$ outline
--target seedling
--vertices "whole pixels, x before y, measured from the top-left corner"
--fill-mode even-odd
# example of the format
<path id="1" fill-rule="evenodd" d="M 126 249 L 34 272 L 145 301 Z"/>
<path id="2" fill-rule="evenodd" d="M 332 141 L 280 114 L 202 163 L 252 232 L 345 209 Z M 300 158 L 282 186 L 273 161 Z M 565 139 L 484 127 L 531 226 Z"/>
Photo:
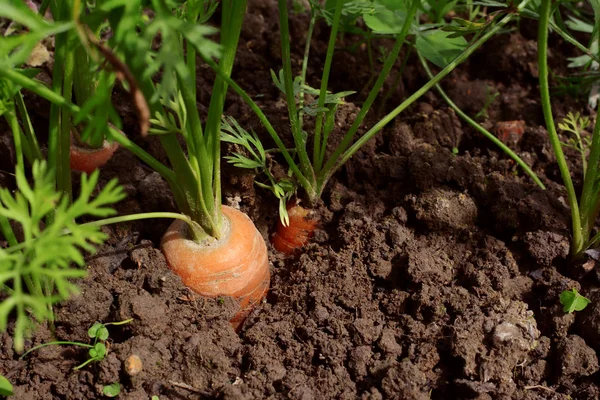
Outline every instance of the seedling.
<path id="1" fill-rule="evenodd" d="M 93 362 L 100 362 L 106 357 L 108 350 L 106 344 L 109 338 L 109 332 L 106 326 L 117 326 L 127 324 L 133 321 L 133 319 L 123 320 L 125 321 L 104 323 L 95 322 L 88 330 L 88 337 L 93 340 L 92 344 L 70 341 L 55 341 L 42 344 L 34 347 L 23 354 L 20 358 L 23 359 L 28 354 L 43 347 L 55 345 L 71 345 L 80 347 L 89 348 L 88 355 L 89 355 L 88 359 L 81 364 L 73 368 L 74 370 L 78 370 Z M 118 383 L 110 385 L 114 390 L 114 385 L 120 385 Z"/>
<path id="2" fill-rule="evenodd" d="M 563 312 L 568 313 L 572 313 L 575 311 L 581 311 L 586 308 L 591 301 L 580 294 L 578 292 L 574 287 L 571 291 L 563 291 L 560 295 L 560 302 L 563 306 Z"/>

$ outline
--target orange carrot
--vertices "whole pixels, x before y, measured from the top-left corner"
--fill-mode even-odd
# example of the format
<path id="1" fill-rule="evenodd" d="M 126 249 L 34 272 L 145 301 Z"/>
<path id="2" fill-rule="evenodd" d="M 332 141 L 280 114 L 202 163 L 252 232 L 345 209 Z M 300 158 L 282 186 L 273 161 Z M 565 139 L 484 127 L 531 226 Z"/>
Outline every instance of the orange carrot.
<path id="1" fill-rule="evenodd" d="M 119 146 L 116 142 L 111 143 L 104 141 L 103 146 L 99 148 L 88 148 L 79 146 L 72 141 L 70 149 L 70 166 L 72 170 L 84 172 L 89 174 L 95 170 L 105 165 L 112 156 Z"/>
<path id="2" fill-rule="evenodd" d="M 274 235 L 272 236 L 271 241 L 277 251 L 287 254 L 291 254 L 296 250 L 303 247 L 312 237 L 319 221 L 309 218 L 311 211 L 295 203 L 289 203 L 287 207 L 289 218 L 289 226 L 284 226 L 280 219 L 278 223 L 277 229 Z"/>
<path id="3" fill-rule="evenodd" d="M 188 226 L 184 221 L 176 220 L 169 228 L 161 240 L 161 248 L 170 268 L 182 278 L 183 283 L 198 294 L 208 297 L 231 296 L 239 303 L 240 310 L 231 320 L 232 326 L 237 330 L 254 307 L 262 301 L 268 291 L 270 280 L 270 273 L 266 245 L 262 237 L 248 216 L 236 209 L 222 205 L 222 210 L 227 222 L 227 228 L 223 238 L 214 243 L 206 244 L 199 244 L 189 239 L 187 234 Z"/>

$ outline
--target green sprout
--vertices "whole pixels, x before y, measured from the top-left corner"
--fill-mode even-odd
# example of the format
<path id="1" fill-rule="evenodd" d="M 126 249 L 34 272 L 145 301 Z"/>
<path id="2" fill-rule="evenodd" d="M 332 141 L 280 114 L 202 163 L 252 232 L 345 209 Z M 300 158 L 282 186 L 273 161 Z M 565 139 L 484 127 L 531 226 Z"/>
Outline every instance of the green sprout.
<path id="1" fill-rule="evenodd" d="M 73 370 L 78 370 L 93 362 L 101 362 L 106 356 L 108 352 L 106 343 L 109 338 L 109 332 L 106 326 L 117 326 L 127 324 L 133 321 L 133 319 L 127 319 L 127 320 L 116 322 L 103 323 L 95 322 L 88 330 L 88 337 L 94 341 L 90 344 L 81 342 L 69 341 L 54 341 L 41 344 L 32 348 L 23 354 L 20 358 L 23 359 L 28 354 L 43 347 L 55 345 L 71 345 L 86 348 L 88 348 L 88 359 L 81 364 L 73 368 Z M 111 384 L 113 385 L 113 390 L 115 384 Z"/>
<path id="2" fill-rule="evenodd" d="M 560 295 L 560 302 L 563 306 L 563 312 L 568 313 L 572 313 L 575 311 L 581 311 L 586 308 L 591 301 L 580 294 L 578 292 L 574 287 L 571 291 L 563 291 Z"/>

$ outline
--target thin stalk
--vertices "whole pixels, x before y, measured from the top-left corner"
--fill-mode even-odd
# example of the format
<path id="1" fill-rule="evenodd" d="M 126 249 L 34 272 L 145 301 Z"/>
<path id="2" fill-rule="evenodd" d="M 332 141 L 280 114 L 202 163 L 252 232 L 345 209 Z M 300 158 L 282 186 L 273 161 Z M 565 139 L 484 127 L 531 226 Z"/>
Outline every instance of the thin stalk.
<path id="1" fill-rule="evenodd" d="M 12 110 L 5 113 L 4 116 L 8 123 L 10 127 L 13 134 L 13 138 L 16 156 L 15 175 L 20 176 L 18 175 L 25 176 L 25 168 L 23 148 L 22 144 L 22 140 L 23 136 L 20 129 L 19 124 L 14 108 Z"/>
<path id="2" fill-rule="evenodd" d="M 24 165 L 23 154 L 21 146 L 21 132 L 14 108 L 10 111 L 6 112 L 4 115 L 13 133 L 15 149 L 17 161 L 15 168 L 15 174 L 22 174 L 24 177 Z M 0 229 L 10 246 L 16 246 L 18 242 L 11 226 L 8 220 L 5 216 L 0 216 Z"/>
<path id="3" fill-rule="evenodd" d="M 308 63 L 311 45 L 312 37 L 317 16 L 317 13 L 313 11 L 311 6 L 311 17 L 307 34 L 303 58 L 302 65 L 300 82 L 301 86 L 306 85 L 306 79 Z M 303 109 L 305 100 L 304 89 L 303 91 L 302 86 L 298 102 L 298 106 L 299 110 L 298 115 L 301 130 L 303 126 L 303 119 L 304 113 Z"/>
<path id="4" fill-rule="evenodd" d="M 205 143 L 202 140 L 202 130 L 201 123 L 196 104 L 196 98 L 191 95 L 190 84 L 190 80 L 178 75 L 181 91 L 185 106 L 188 111 L 188 136 L 191 136 L 190 141 L 198 143 L 198 146 L 193 145 L 188 147 L 188 159 L 184 155 L 180 162 L 185 163 L 194 177 L 194 179 L 187 182 L 197 182 L 197 185 L 186 185 L 186 182 L 179 181 L 184 188 L 193 193 L 194 198 L 186 203 L 194 206 L 195 210 L 194 214 L 199 223 L 203 226 L 207 233 L 211 235 L 219 235 L 219 231 L 217 223 L 213 216 L 214 207 L 212 201 L 212 184 L 210 175 L 211 161 L 209 157 Z"/>
<path id="5" fill-rule="evenodd" d="M 324 171 L 320 176 L 317 185 L 317 191 L 320 195 L 326 183 L 333 174 L 338 169 L 355 153 L 369 140 L 398 115 L 414 102 L 438 83 L 464 61 L 484 43 L 501 29 L 505 25 L 514 18 L 514 14 L 510 14 L 501 19 L 496 26 L 492 28 L 478 39 L 454 60 L 451 62 L 434 77 L 393 110 L 384 117 L 367 132 L 361 137 L 347 150 L 343 153 L 337 161 L 330 169 L 326 170 L 327 166 L 322 170 Z M 523 9 L 531 0 L 523 0 L 518 7 L 519 11 Z"/>
<path id="6" fill-rule="evenodd" d="M 71 203 L 72 199 L 72 191 L 70 163 L 70 156 L 71 131 L 72 125 L 71 120 L 72 114 L 67 108 L 60 108 L 60 118 L 59 145 L 61 149 L 61 155 L 58 161 L 59 165 L 59 173 L 57 181 L 59 191 L 65 193 Z M 70 100 L 72 95 L 75 60 L 73 52 L 67 51 L 63 67 L 63 81 L 62 94 L 66 99 Z M 72 35 L 69 32 L 69 37 Z"/>
<path id="7" fill-rule="evenodd" d="M 334 166 L 336 161 L 348 147 L 354 138 L 355 135 L 367 114 L 378 95 L 380 90 L 388 76 L 390 71 L 398 57 L 415 16 L 420 2 L 419 0 L 413 0 L 407 14 L 406 19 L 401 31 L 397 37 L 394 46 L 385 61 L 382 69 L 377 80 L 371 90 L 366 100 L 353 123 L 340 143 L 336 148 L 322 170 L 319 167 L 317 170 L 320 176 L 326 175 L 328 170 Z"/>
<path id="8" fill-rule="evenodd" d="M 42 160 L 42 155 L 29 115 L 23 99 L 22 93 L 19 91 L 15 97 L 15 102 L 21 118 L 23 124 L 24 130 L 24 135 L 27 142 L 31 150 L 32 159 Z"/>
<path id="9" fill-rule="evenodd" d="M 296 98 L 293 88 L 293 75 L 291 63 L 291 52 L 289 26 L 287 4 L 287 0 L 279 0 L 278 5 L 280 25 L 280 30 L 282 57 L 284 80 L 285 92 L 292 134 L 299 159 L 301 170 L 306 179 L 312 182 L 314 181 L 314 172 L 306 148 L 306 140 L 303 134 L 299 121 L 299 117 L 296 104 Z"/>
<path id="10" fill-rule="evenodd" d="M 449 97 L 443 90 L 438 83 L 435 87 L 440 95 L 455 112 L 470 125 L 495 144 L 506 154 L 516 162 L 531 178 L 540 188 L 545 189 L 545 186 L 538 177 L 522 159 L 500 140 L 488 131 L 462 111 Z M 419 53 L 418 54 L 419 58 L 423 67 L 431 80 L 433 78 L 433 74 L 425 58 Z"/>
<path id="11" fill-rule="evenodd" d="M 165 212 L 149 212 L 147 213 L 141 213 L 107 218 L 79 224 L 79 226 L 102 226 L 119 223 L 141 220 L 148 219 L 164 218 L 165 219 L 175 219 L 183 221 L 187 223 L 193 231 L 199 231 L 203 229 L 189 217 L 181 213 Z"/>
<path id="12" fill-rule="evenodd" d="M 54 345 L 71 345 L 78 346 L 86 348 L 92 348 L 95 346 L 88 344 L 79 342 L 67 341 L 52 341 L 54 342 L 49 342 L 38 345 L 30 349 L 21 355 L 19 359 L 21 360 L 28 354 L 38 349 L 49 346 Z"/>
<path id="13" fill-rule="evenodd" d="M 49 126 L 48 149 L 48 165 L 50 171 L 55 177 L 56 182 L 60 173 L 61 146 L 60 145 L 60 103 L 52 103 L 50 107 Z M 55 57 L 54 70 L 52 82 L 52 88 L 51 92 L 57 96 L 61 97 L 63 102 L 67 100 L 60 96 L 62 84 L 63 77 L 59 70 L 66 56 L 65 33 L 62 33 L 55 36 Z M 13 72 L 17 75 L 21 75 L 14 71 L 4 70 L 0 69 L 0 74 Z"/>
<path id="14" fill-rule="evenodd" d="M 550 140 L 567 193 L 568 200 L 571 210 L 573 237 L 571 250 L 572 254 L 578 254 L 584 249 L 584 239 L 581 224 L 580 214 L 575 190 L 556 129 L 552 113 L 549 87 L 547 57 L 548 49 L 548 40 L 549 22 L 551 14 L 551 0 L 542 0 L 540 9 L 538 39 L 538 61 L 539 79 L 541 103 Z"/>
<path id="15" fill-rule="evenodd" d="M 598 214 L 598 205 L 600 201 L 598 197 L 598 175 L 600 172 L 599 163 L 600 165 L 600 118 L 596 118 L 594 129 L 592 136 L 592 142 L 583 186 L 580 200 L 581 220 L 581 228 L 583 236 L 583 248 L 579 249 L 574 253 L 576 256 L 582 251 L 589 247 L 588 239 Z M 600 103 L 598 111 L 600 113 Z M 591 242 L 596 242 L 593 238 Z"/>
<path id="16" fill-rule="evenodd" d="M 210 169 L 212 188 L 206 197 L 206 201 L 211 203 L 210 211 L 217 228 L 215 237 L 219 238 L 222 223 L 221 208 L 221 181 L 220 158 L 220 127 L 228 86 L 227 82 L 219 75 L 215 78 L 206 125 L 207 149 L 212 158 L 212 164 Z M 230 76 L 232 72 L 240 35 L 247 4 L 247 0 L 223 0 L 222 5 L 221 42 L 223 50 L 218 66 L 225 76 Z"/>
<path id="17" fill-rule="evenodd" d="M 332 22 L 331 29 L 322 77 L 318 104 L 318 108 L 320 109 L 324 108 L 327 94 L 328 82 L 329 79 L 337 35 L 341 17 L 341 13 L 343 6 L 343 0 L 336 0 L 334 17 Z M 323 162 L 324 154 L 321 154 L 322 140 L 321 135 L 323 124 L 324 112 L 320 111 L 317 115 L 315 126 L 314 138 L 313 161 L 313 166 L 316 173 L 318 174 Z"/>

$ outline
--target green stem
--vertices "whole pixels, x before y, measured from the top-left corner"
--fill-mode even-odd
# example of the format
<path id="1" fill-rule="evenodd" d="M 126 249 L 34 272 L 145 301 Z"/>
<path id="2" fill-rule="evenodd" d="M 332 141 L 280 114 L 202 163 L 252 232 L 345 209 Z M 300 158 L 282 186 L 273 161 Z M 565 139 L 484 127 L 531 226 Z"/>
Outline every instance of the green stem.
<path id="1" fill-rule="evenodd" d="M 581 222 L 581 227 L 583 238 L 583 248 L 577 250 L 573 255 L 577 256 L 584 250 L 589 247 L 591 243 L 587 243 L 590 234 L 598 214 L 598 207 L 600 200 L 598 190 L 598 179 L 600 159 L 600 118 L 596 118 L 592 139 L 585 177 L 580 200 Z M 598 112 L 600 112 L 600 103 L 599 106 Z M 595 238 L 590 242 L 595 242 Z"/>
<path id="2" fill-rule="evenodd" d="M 454 111 L 470 125 L 495 144 L 506 154 L 516 162 L 531 178 L 540 188 L 545 189 L 545 186 L 538 177 L 523 160 L 500 140 L 463 112 L 447 95 L 438 83 L 435 87 L 441 96 Z M 431 80 L 433 78 L 433 74 L 430 69 L 425 58 L 418 52 L 418 55 L 422 65 Z"/>
<path id="3" fill-rule="evenodd" d="M 21 355 L 19 359 L 22 360 L 25 356 L 34 351 L 44 347 L 55 345 L 70 345 L 82 347 L 87 348 L 93 348 L 94 346 L 92 345 L 80 342 L 66 341 L 51 341 L 53 342 L 49 342 L 38 345 L 30 349 Z"/>
<path id="4" fill-rule="evenodd" d="M 303 58 L 302 64 L 300 84 L 302 85 L 306 85 L 306 78 L 308 65 L 308 61 L 310 52 L 312 37 L 317 16 L 317 13 L 311 8 L 311 17 L 307 34 Z M 304 113 L 303 109 L 305 100 L 304 89 L 301 88 L 300 97 L 299 95 L 298 103 L 299 113 L 298 111 L 300 128 L 302 129 L 303 125 L 303 119 Z"/>
<path id="5" fill-rule="evenodd" d="M 326 176 L 328 172 L 334 165 L 343 152 L 347 149 L 375 100 L 378 95 L 380 90 L 388 76 L 390 71 L 399 55 L 416 13 L 420 2 L 419 0 L 412 0 L 410 9 L 407 14 L 406 19 L 401 31 L 397 37 L 394 46 L 392 50 L 386 59 L 383 67 L 375 84 L 372 88 L 366 100 L 356 118 L 346 134 L 334 151 L 322 171 L 318 169 L 319 173 L 319 177 Z"/>
<path id="6" fill-rule="evenodd" d="M 287 0 L 279 0 L 278 3 L 280 26 L 280 32 L 283 68 L 285 92 L 292 134 L 299 159 L 302 174 L 310 181 L 314 182 L 314 173 L 309 158 L 306 147 L 306 140 L 303 134 L 299 119 L 299 115 L 297 111 L 296 98 L 293 88 L 293 75 L 291 63 L 291 52 L 289 26 L 287 4 Z"/>
<path id="7" fill-rule="evenodd" d="M 321 174 L 317 184 L 317 191 L 320 195 L 325 185 L 333 174 L 338 169 L 355 153 L 369 140 L 398 115 L 414 102 L 438 83 L 464 61 L 484 43 L 491 37 L 497 33 L 501 28 L 514 18 L 514 14 L 510 14 L 501 19 L 496 25 L 478 39 L 454 60 L 451 62 L 434 77 L 393 110 L 384 117 L 352 145 L 349 149 L 344 152 L 331 168 L 326 171 L 326 173 Z M 523 9 L 531 0 L 523 0 L 518 7 L 519 11 Z"/>
<path id="8" fill-rule="evenodd" d="M 4 116 L 8 123 L 10 127 L 13 134 L 13 139 L 15 148 L 16 158 L 15 175 L 25 177 L 25 167 L 24 162 L 22 141 L 23 135 L 21 131 L 17 117 L 14 108 L 11 110 L 6 112 Z"/>
<path id="9" fill-rule="evenodd" d="M 25 140 L 26 140 L 28 144 L 31 151 L 31 156 L 33 160 L 40 160 L 43 158 L 38 141 L 33 128 L 28 112 L 23 99 L 22 93 L 19 91 L 15 98 L 15 102 L 23 123 Z"/>
<path id="10" fill-rule="evenodd" d="M 556 129 L 552 113 L 549 87 L 547 59 L 549 22 L 551 14 L 551 0 L 541 0 L 538 36 L 538 61 L 539 79 L 541 103 L 550 140 L 565 187 L 567 191 L 568 200 L 571 211 L 573 235 L 573 239 L 571 249 L 572 254 L 579 254 L 584 248 L 584 239 L 581 227 L 581 222 L 576 193 Z"/>
<path id="11" fill-rule="evenodd" d="M 341 0 L 335 0 L 335 12 L 331 27 L 325 62 L 322 75 L 318 106 L 319 110 L 324 108 L 327 94 L 328 81 L 329 79 L 337 35 L 338 30 L 341 18 L 341 14 L 344 2 Z M 325 115 L 325 112 L 319 111 L 316 119 L 314 137 L 313 162 L 313 166 L 316 173 L 319 174 L 324 157 L 324 154 L 321 154 L 322 142 L 321 134 L 323 127 L 323 119 Z"/>
<path id="12" fill-rule="evenodd" d="M 228 84 L 220 75 L 216 76 L 213 88 L 206 125 L 207 149 L 212 158 L 212 164 L 209 170 L 212 174 L 211 179 L 212 186 L 211 191 L 206 194 L 212 194 L 212 198 L 206 197 L 206 201 L 211 203 L 209 210 L 214 221 L 216 230 L 214 237 L 220 238 L 222 226 L 221 203 L 221 181 L 220 158 L 220 130 Z M 247 0 L 222 0 L 221 42 L 223 50 L 218 66 L 224 75 L 230 77 L 232 72 L 242 26 L 247 4 Z"/>
<path id="13" fill-rule="evenodd" d="M 186 222 L 190 229 L 189 231 L 192 236 L 192 240 L 198 243 L 210 237 L 219 238 L 206 231 L 206 229 L 189 217 L 183 214 L 168 212 L 150 212 L 146 213 L 140 213 L 114 217 L 102 219 L 80 224 L 80 226 L 102 226 L 119 223 L 141 220 L 148 219 L 166 218 L 167 219 L 177 219 Z"/>
<path id="14" fill-rule="evenodd" d="M 67 108 L 60 108 L 60 129 L 59 144 L 60 148 L 59 169 L 59 173 L 57 181 L 59 191 L 65 193 L 70 203 L 72 200 L 72 191 L 70 163 L 70 145 L 71 141 L 70 137 L 72 125 L 71 120 L 72 114 Z M 66 57 L 64 61 L 64 65 L 58 67 L 62 67 L 63 75 L 63 81 L 62 94 L 67 100 L 71 100 L 73 87 L 74 67 L 75 64 L 73 52 L 67 51 Z M 67 32 L 70 38 L 71 33 Z M 67 43 L 70 41 L 67 38 Z"/>
<path id="15" fill-rule="evenodd" d="M 119 216 L 97 220 L 80 224 L 78 226 L 102 226 L 119 223 L 141 220 L 148 219 L 164 218 L 169 219 L 177 219 L 186 222 L 193 230 L 197 230 L 200 226 L 191 219 L 191 218 L 183 214 L 170 212 L 150 212 L 146 213 L 142 213 Z"/>

